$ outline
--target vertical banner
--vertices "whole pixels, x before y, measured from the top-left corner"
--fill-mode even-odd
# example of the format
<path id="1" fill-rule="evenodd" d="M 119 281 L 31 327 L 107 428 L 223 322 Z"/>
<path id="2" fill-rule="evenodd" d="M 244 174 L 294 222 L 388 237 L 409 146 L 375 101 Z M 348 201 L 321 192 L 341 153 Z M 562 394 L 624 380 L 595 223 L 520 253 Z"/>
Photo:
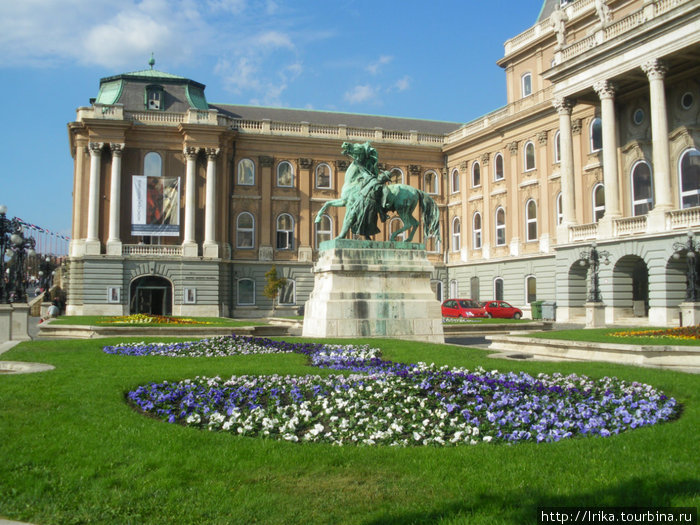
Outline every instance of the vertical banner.
<path id="1" fill-rule="evenodd" d="M 179 229 L 180 193 L 179 189 L 180 177 L 132 176 L 132 223 L 131 234 L 135 236 L 179 236 Z"/>

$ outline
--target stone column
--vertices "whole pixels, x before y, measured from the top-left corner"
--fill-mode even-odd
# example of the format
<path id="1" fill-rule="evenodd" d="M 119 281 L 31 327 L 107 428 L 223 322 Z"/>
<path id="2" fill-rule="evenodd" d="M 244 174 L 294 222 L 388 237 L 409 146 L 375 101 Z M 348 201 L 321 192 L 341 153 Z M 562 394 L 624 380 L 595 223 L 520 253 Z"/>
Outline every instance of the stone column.
<path id="1" fill-rule="evenodd" d="M 216 241 L 216 161 L 220 150 L 217 148 L 206 148 L 207 162 L 206 183 L 205 220 L 205 235 L 203 249 L 203 255 L 206 257 L 219 257 L 218 243 Z"/>
<path id="2" fill-rule="evenodd" d="M 120 216 L 121 200 L 120 196 L 121 184 L 121 172 L 122 156 L 124 144 L 116 143 L 111 143 L 110 147 L 112 154 L 112 162 L 110 182 L 110 203 L 109 226 L 109 236 L 107 242 L 106 250 L 108 255 L 121 255 L 122 245 L 120 238 Z"/>
<path id="3" fill-rule="evenodd" d="M 560 178 L 562 197 L 562 223 L 557 226 L 557 244 L 567 243 L 569 239 L 569 226 L 576 224 L 575 211 L 574 174 L 573 141 L 571 118 L 573 104 L 571 100 L 563 97 L 557 97 L 553 102 L 559 116 L 560 162 L 561 178 Z"/>
<path id="4" fill-rule="evenodd" d="M 97 142 L 89 142 L 89 151 L 91 156 L 89 186 L 88 216 L 87 229 L 87 235 L 85 243 L 85 253 L 89 255 L 100 254 L 100 241 L 98 236 L 100 200 L 100 178 L 101 158 L 102 148 L 105 143 Z"/>
<path id="5" fill-rule="evenodd" d="M 649 214 L 649 226 L 652 231 L 663 231 L 665 227 L 665 212 L 673 208 L 671 187 L 668 129 L 666 99 L 664 85 L 664 79 L 667 69 L 663 62 L 655 58 L 644 63 L 641 67 L 648 77 L 650 86 L 650 94 L 653 164 L 654 198 L 654 208 Z"/>
<path id="6" fill-rule="evenodd" d="M 605 190 L 605 213 L 599 224 L 598 234 L 602 237 L 612 237 L 612 220 L 621 217 L 617 152 L 618 146 L 616 118 L 614 99 L 615 91 L 613 85 L 607 81 L 600 81 L 593 85 L 601 100 L 602 137 L 603 145 L 603 175 Z"/>
<path id="7" fill-rule="evenodd" d="M 297 230 L 299 237 L 298 255 L 297 260 L 300 262 L 313 263 L 313 258 L 312 243 L 313 241 L 315 225 L 314 220 L 316 218 L 311 215 L 311 200 L 312 190 L 314 186 L 313 159 L 309 158 L 299 158 L 298 162 L 299 170 L 299 178 L 298 182 L 299 194 L 301 198 Z"/>
<path id="8" fill-rule="evenodd" d="M 198 254 L 198 247 L 195 238 L 195 213 L 196 203 L 195 199 L 196 187 L 196 160 L 198 152 L 198 148 L 194 147 L 186 147 L 183 151 L 186 161 L 185 201 L 185 211 L 183 239 L 183 256 L 188 256 L 196 257 Z"/>
<path id="9" fill-rule="evenodd" d="M 522 210 L 519 196 L 518 183 L 522 169 L 522 165 L 519 161 L 519 157 L 520 145 L 518 141 L 513 141 L 506 145 L 510 153 L 510 169 L 507 175 L 508 181 L 508 195 L 507 206 L 505 207 L 506 217 L 506 225 L 510 224 L 510 228 L 506 227 L 506 241 L 509 245 L 509 251 L 511 256 L 520 256 L 520 245 L 519 236 L 521 232 L 522 219 L 521 214 Z M 508 242 L 508 234 L 510 231 L 510 239 Z M 495 215 L 494 216 L 494 225 L 495 223 Z M 491 212 L 495 214 L 495 210 Z"/>
<path id="10" fill-rule="evenodd" d="M 259 218 L 256 222 L 256 233 L 260 239 L 259 245 L 258 259 L 262 261 L 271 261 L 274 257 L 274 253 L 272 232 L 274 228 L 275 217 L 273 217 L 272 202 L 272 186 L 274 158 L 270 156 L 259 156 L 258 160 L 259 172 L 257 176 L 260 178 L 260 190 L 261 198 L 259 208 L 260 211 Z"/>

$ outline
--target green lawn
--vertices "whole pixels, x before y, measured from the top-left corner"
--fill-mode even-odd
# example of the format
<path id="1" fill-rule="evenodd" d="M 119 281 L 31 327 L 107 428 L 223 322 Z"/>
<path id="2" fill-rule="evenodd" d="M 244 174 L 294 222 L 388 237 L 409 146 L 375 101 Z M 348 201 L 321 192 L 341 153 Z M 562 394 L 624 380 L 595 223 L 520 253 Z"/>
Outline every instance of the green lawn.
<path id="1" fill-rule="evenodd" d="M 448 324 L 468 325 L 489 324 L 513 324 L 530 323 L 534 321 L 531 319 L 525 319 L 485 318 L 473 318 L 468 320 L 455 318 L 443 317 L 443 323 Z"/>
<path id="2" fill-rule="evenodd" d="M 604 343 L 642 345 L 666 345 L 689 346 L 700 346 L 700 339 L 682 339 L 678 338 L 657 336 L 653 337 L 633 336 L 626 336 L 622 337 L 610 335 L 615 333 L 640 330 L 654 330 L 654 328 L 646 327 L 637 328 L 617 327 L 617 328 L 561 330 L 523 334 L 524 337 L 530 337 L 548 339 L 597 342 Z M 657 330 L 664 330 L 662 327 Z"/>
<path id="3" fill-rule="evenodd" d="M 208 323 L 207 325 L 187 324 L 180 325 L 169 323 L 112 323 L 108 322 L 113 316 L 62 316 L 53 320 L 51 324 L 66 325 L 110 326 L 167 326 L 171 327 L 176 326 L 190 327 L 197 326 L 229 326 L 236 327 L 243 326 L 266 325 L 266 321 L 258 319 L 243 320 L 239 320 L 217 317 L 187 317 L 188 319 Z"/>
<path id="4" fill-rule="evenodd" d="M 167 424 L 136 413 L 124 403 L 125 391 L 151 381 L 176 380 L 201 375 L 325 373 L 307 366 L 303 355 L 287 354 L 209 358 L 128 357 L 103 354 L 101 347 L 118 339 L 39 341 L 24 343 L 1 355 L 0 360 L 35 361 L 55 365 L 54 371 L 21 375 L 0 375 L 0 517 L 40 524 L 65 523 L 148 524 L 152 523 L 389 524 L 417 523 L 522 524 L 536 523 L 537 506 L 697 506 L 700 502 L 700 437 L 700 376 L 602 363 L 533 363 L 485 358 L 486 351 L 393 340 L 372 341 L 390 359 L 411 362 L 423 361 L 473 368 L 478 365 L 503 371 L 582 373 L 594 377 L 611 375 L 652 384 L 684 405 L 682 416 L 676 421 L 607 438 L 582 438 L 551 444 L 534 444 L 399 448 L 299 444 L 241 437 Z"/>

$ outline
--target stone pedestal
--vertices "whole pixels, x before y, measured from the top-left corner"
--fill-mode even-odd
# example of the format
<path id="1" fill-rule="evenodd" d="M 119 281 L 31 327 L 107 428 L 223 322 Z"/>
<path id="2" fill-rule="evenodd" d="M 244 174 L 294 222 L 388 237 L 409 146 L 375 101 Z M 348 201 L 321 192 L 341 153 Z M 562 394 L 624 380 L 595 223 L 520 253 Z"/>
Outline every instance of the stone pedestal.
<path id="1" fill-rule="evenodd" d="M 586 328 L 602 328 L 606 326 L 605 317 L 605 304 L 601 302 L 585 302 L 586 316 Z"/>
<path id="2" fill-rule="evenodd" d="M 1 344 L 12 339 L 12 306 L 8 304 L 0 304 L 0 344 Z"/>
<path id="3" fill-rule="evenodd" d="M 679 305 L 680 315 L 680 322 L 681 326 L 689 326 L 696 325 L 700 324 L 700 302 L 684 302 Z"/>
<path id="4" fill-rule="evenodd" d="M 444 342 L 440 304 L 430 286 L 430 279 L 433 269 L 423 245 L 403 242 L 381 242 L 340 239 L 321 243 L 318 262 L 314 266 L 315 281 L 313 290 L 306 304 L 303 331 L 303 337 L 332 338 L 387 337 L 440 343 Z"/>
<path id="5" fill-rule="evenodd" d="M 28 331 L 28 322 L 30 306 L 25 303 L 13 303 L 12 306 L 12 329 L 11 327 L 12 340 L 19 341 L 31 340 Z"/>

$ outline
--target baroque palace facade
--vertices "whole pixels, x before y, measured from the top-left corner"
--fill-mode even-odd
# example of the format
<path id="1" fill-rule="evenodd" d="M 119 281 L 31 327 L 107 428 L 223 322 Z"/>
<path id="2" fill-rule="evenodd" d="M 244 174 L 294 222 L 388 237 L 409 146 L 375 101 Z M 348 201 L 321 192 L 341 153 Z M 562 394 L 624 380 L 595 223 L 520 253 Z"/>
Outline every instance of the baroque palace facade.
<path id="1" fill-rule="evenodd" d="M 466 124 L 316 111 L 207 103 L 202 83 L 150 69 L 101 79 L 98 96 L 69 125 L 71 155 L 75 158 L 73 230 L 68 279 L 68 312 L 72 314 L 120 314 L 141 312 L 244 317 L 267 316 L 272 302 L 263 295 L 266 272 L 274 265 L 289 281 L 279 298 L 280 308 L 295 311 L 304 305 L 313 285 L 312 269 L 319 243 L 338 235 L 345 208 L 331 208 L 317 225 L 313 219 L 325 201 L 338 197 L 349 160 L 340 153 L 341 142 L 370 142 L 378 151 L 382 169 L 396 168 L 397 180 L 428 192 L 441 207 L 443 242 L 426 241 L 426 250 L 435 268 L 432 280 L 438 298 L 505 299 L 529 312 L 532 300 L 557 301 L 557 321 L 584 319 L 588 269 L 579 261 L 595 244 L 602 257 L 600 287 L 608 324 L 635 317 L 640 324 L 671 325 L 679 323 L 678 306 L 686 297 L 686 253 L 674 256 L 674 243 L 687 241 L 687 231 L 700 232 L 700 5 L 696 0 L 545 0 L 535 26 L 505 42 L 505 55 L 498 63 L 506 72 L 507 105 Z M 374 240 L 385 240 L 402 225 L 396 217 L 386 222 Z"/>

